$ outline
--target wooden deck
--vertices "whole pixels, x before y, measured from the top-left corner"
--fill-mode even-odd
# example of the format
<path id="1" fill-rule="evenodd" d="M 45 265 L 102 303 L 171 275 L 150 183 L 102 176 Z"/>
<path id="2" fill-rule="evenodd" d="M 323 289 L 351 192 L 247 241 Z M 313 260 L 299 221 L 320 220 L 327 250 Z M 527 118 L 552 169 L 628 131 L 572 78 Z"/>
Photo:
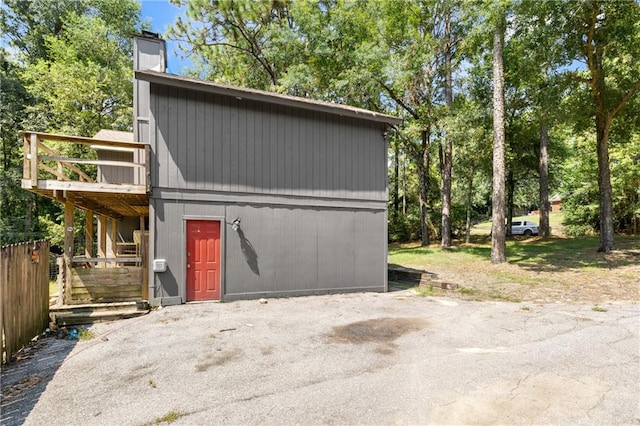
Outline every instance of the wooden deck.
<path id="1" fill-rule="evenodd" d="M 58 305 L 68 305 L 117 302 L 137 302 L 148 298 L 147 287 L 148 270 L 146 264 L 147 245 L 146 238 L 140 238 L 138 242 L 119 239 L 118 224 L 123 218 L 136 218 L 139 222 L 139 235 L 145 230 L 145 222 L 149 212 L 149 145 L 134 142 L 132 133 L 101 131 L 105 138 L 90 138 L 22 131 L 24 156 L 22 188 L 64 204 L 64 256 L 60 259 L 59 294 Z M 84 256 L 78 257 L 74 247 L 74 209 L 85 211 Z M 97 231 L 97 253 L 94 253 L 94 236 Z M 114 135 L 128 140 L 107 139 Z M 68 152 L 79 153 L 72 156 L 63 154 Z M 93 225 L 97 215 L 97 230 Z"/>
<path id="2" fill-rule="evenodd" d="M 22 188 L 57 201 L 73 203 L 75 207 L 114 219 L 130 216 L 148 216 L 148 194 L 150 190 L 148 175 L 148 161 L 149 151 L 148 146 L 137 142 L 117 141 L 33 132 L 22 132 L 24 140 L 23 148 L 24 156 Z M 55 148 L 65 144 L 82 145 L 89 150 L 108 149 L 128 150 L 137 154 L 138 161 L 120 161 L 66 157 Z M 136 182 L 98 182 L 87 173 L 82 167 L 119 167 L 133 169 L 136 173 Z"/>

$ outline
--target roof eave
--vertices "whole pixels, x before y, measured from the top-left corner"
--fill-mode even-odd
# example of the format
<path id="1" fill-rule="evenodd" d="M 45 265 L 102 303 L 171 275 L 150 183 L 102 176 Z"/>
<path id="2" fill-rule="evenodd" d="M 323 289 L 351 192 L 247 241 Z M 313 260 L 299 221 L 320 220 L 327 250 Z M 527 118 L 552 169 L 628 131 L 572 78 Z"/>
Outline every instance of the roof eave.
<path id="1" fill-rule="evenodd" d="M 207 81 L 158 72 L 145 70 L 135 72 L 135 78 L 152 83 L 193 90 L 198 90 L 210 93 L 275 104 L 324 112 L 331 114 L 345 116 L 394 125 L 402 124 L 402 119 L 388 115 L 353 107 L 279 94 L 234 86 L 222 85 Z"/>

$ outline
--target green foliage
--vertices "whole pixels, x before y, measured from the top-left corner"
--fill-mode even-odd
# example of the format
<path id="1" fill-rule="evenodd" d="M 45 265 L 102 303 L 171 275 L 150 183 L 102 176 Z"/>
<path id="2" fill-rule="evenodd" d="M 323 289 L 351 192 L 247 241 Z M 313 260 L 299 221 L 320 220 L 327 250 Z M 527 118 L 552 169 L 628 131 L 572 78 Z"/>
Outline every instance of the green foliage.
<path id="1" fill-rule="evenodd" d="M 48 35 L 45 40 L 51 59 L 40 59 L 25 69 L 24 76 L 29 91 L 37 100 L 36 104 L 28 108 L 33 126 L 68 134 L 75 134 L 85 136 L 92 136 L 104 127 L 125 130 L 131 129 L 132 115 L 132 61 L 130 53 L 130 43 L 125 43 L 122 39 L 123 35 L 118 34 L 97 16 L 81 16 L 71 13 L 66 16 L 64 32 L 58 36 Z"/>
<path id="2" fill-rule="evenodd" d="M 2 147 L 0 169 L 0 245 L 36 239 L 40 238 L 37 222 L 34 217 L 37 209 L 36 196 L 21 189 L 22 167 L 22 138 L 18 133 L 20 129 L 20 124 L 25 117 L 25 106 L 31 102 L 31 97 L 25 88 L 20 76 L 21 69 L 4 49 L 0 47 L 0 136 Z"/>
<path id="3" fill-rule="evenodd" d="M 132 126 L 132 36 L 139 26 L 140 5 L 134 0 L 62 0 L 40 1 L 6 0 L 0 8 L 0 28 L 12 54 L 0 48 L 0 83 L 1 87 L 0 118 L 0 136 L 2 140 L 2 162 L 0 166 L 0 245 L 39 238 L 48 238 L 55 244 L 61 242 L 61 208 L 59 204 L 21 189 L 22 165 L 22 137 L 17 133 L 21 130 L 47 131 L 92 137 L 102 127 L 129 131 Z M 73 157 L 84 157 L 88 155 L 86 148 L 69 148 L 64 144 L 61 154 Z M 86 171 L 95 175 L 95 167 L 85 167 Z"/>
<path id="4" fill-rule="evenodd" d="M 178 420 L 182 417 L 184 416 L 184 414 L 176 411 L 170 411 L 164 415 L 155 419 L 154 422 L 155 424 L 172 423 Z"/>
<path id="5" fill-rule="evenodd" d="M 389 242 L 406 242 L 415 240 L 420 237 L 420 213 L 414 204 L 406 216 L 400 215 L 391 215 L 388 224 L 388 236 Z"/>
<path id="6" fill-rule="evenodd" d="M 51 219 L 50 215 L 46 215 L 41 215 L 39 218 L 40 226 L 43 231 L 43 237 L 49 240 L 52 246 L 64 247 L 64 225 L 58 217 L 55 221 Z"/>
<path id="7" fill-rule="evenodd" d="M 283 57 L 299 52 L 300 44 L 288 31 L 290 24 L 288 3 L 279 1 L 271 2 L 257 2 L 248 0 L 211 2 L 204 0 L 173 0 L 174 4 L 184 7 L 186 11 L 184 16 L 179 16 L 174 24 L 170 27 L 169 36 L 182 42 L 179 47 L 191 55 L 196 63 L 201 63 L 202 75 L 216 81 L 263 89 L 275 88 L 287 65 Z"/>
<path id="8" fill-rule="evenodd" d="M 81 341 L 85 341 L 90 340 L 96 337 L 95 333 L 92 330 L 85 327 L 80 327 L 77 329 L 78 333 L 78 339 Z"/>
<path id="9" fill-rule="evenodd" d="M 563 178 L 562 191 L 565 196 L 563 207 L 565 214 L 564 226 L 566 234 L 574 236 L 596 234 L 599 229 L 599 216 L 597 170 L 595 151 L 594 135 L 590 133 L 585 133 L 579 137 L 572 138 L 567 142 L 570 149 L 579 154 L 569 157 L 564 164 L 562 174 Z M 613 145 L 610 154 L 612 180 L 614 223 L 617 231 L 621 233 L 632 232 L 634 220 L 637 221 L 640 216 L 640 160 L 637 154 L 640 150 L 640 133 L 632 135 L 629 140 L 619 141 Z"/>
<path id="10" fill-rule="evenodd" d="M 637 233 L 640 226 L 640 131 L 627 137 L 628 139 L 615 139 L 610 152 L 611 170 L 613 193 L 613 211 L 616 230 L 621 233 L 632 233 L 635 229 Z"/>

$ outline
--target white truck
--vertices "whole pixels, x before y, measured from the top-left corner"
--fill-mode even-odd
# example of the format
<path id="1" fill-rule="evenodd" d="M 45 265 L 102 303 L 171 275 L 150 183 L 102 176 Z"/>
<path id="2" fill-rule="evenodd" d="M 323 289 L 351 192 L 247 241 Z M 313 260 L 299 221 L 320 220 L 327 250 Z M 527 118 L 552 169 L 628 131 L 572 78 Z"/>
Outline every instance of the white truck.
<path id="1" fill-rule="evenodd" d="M 524 236 L 538 235 L 539 231 L 538 224 L 530 221 L 512 221 L 511 234 L 514 235 L 526 235 Z"/>

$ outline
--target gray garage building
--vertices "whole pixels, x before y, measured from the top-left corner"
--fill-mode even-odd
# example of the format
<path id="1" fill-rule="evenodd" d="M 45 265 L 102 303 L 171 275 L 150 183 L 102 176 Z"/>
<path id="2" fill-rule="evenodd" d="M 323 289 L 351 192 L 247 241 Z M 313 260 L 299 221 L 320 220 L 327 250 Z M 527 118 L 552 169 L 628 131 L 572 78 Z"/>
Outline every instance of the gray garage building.
<path id="1" fill-rule="evenodd" d="M 398 118 L 357 108 L 193 79 L 164 73 L 164 41 L 138 37 L 136 41 L 136 63 L 135 138 L 150 146 L 149 247 L 149 298 L 152 303 L 166 305 L 198 300 L 222 299 L 226 300 L 353 291 L 387 291 L 387 159 L 386 132 L 389 125 L 400 123 Z"/>

